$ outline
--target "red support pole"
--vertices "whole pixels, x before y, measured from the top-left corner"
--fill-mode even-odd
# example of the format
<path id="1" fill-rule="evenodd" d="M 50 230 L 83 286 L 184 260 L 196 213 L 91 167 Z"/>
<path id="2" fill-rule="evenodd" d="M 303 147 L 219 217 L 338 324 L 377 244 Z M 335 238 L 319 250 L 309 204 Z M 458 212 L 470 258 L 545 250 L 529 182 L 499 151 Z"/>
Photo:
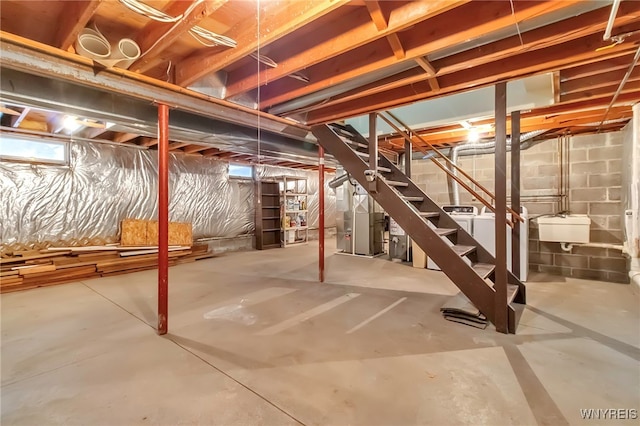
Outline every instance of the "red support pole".
<path id="1" fill-rule="evenodd" d="M 324 203 L 325 199 L 324 182 L 324 150 L 322 146 L 318 146 L 319 164 L 319 281 L 324 283 L 324 262 L 325 258 L 324 253 L 324 232 L 325 228 L 324 211 L 325 210 Z"/>
<path id="2" fill-rule="evenodd" d="M 169 148 L 168 134 L 169 132 L 169 109 L 167 105 L 159 104 L 158 109 L 158 248 L 158 320 L 157 331 L 159 335 L 167 334 L 168 328 L 168 220 L 169 184 L 168 180 L 169 174 L 168 154 Z"/>

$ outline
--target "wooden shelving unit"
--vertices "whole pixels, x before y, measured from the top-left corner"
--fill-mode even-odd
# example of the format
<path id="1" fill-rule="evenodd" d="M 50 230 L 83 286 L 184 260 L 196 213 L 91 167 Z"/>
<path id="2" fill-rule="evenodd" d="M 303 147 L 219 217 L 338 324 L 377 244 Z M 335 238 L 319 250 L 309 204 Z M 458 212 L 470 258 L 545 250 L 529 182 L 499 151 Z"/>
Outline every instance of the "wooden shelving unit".
<path id="1" fill-rule="evenodd" d="M 271 180 L 267 181 L 258 181 L 256 184 L 256 228 L 255 232 L 256 238 L 256 249 L 261 250 L 281 247 L 281 221 L 280 184 L 279 180 Z"/>
<path id="2" fill-rule="evenodd" d="M 283 247 L 287 247 L 302 244 L 308 243 L 308 185 L 307 178 L 283 176 L 280 183 L 280 193 L 281 215 L 282 219 L 281 224 L 281 243 Z"/>

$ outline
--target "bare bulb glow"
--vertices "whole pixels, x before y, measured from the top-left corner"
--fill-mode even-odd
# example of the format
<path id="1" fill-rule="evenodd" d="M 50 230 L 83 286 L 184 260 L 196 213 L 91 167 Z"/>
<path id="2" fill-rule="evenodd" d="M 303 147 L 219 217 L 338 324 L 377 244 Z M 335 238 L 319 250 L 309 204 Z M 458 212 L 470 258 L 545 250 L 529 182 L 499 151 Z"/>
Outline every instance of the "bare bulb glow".
<path id="1" fill-rule="evenodd" d="M 66 116 L 63 123 L 65 129 L 69 131 L 69 132 L 73 132 L 79 129 L 79 128 L 83 126 L 77 121 L 77 117 L 73 116 Z"/>
<path id="2" fill-rule="evenodd" d="M 479 141 L 480 137 L 480 136 L 477 130 L 475 129 L 470 129 L 468 133 L 468 141 L 472 143 L 475 143 Z"/>

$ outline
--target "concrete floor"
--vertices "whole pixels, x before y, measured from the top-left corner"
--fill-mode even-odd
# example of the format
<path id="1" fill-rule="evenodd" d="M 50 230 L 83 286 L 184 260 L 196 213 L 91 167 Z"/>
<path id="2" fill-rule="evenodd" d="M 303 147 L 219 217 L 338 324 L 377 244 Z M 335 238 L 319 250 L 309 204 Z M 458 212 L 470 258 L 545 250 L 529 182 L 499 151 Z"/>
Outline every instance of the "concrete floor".
<path id="1" fill-rule="evenodd" d="M 536 275 L 528 285 L 529 306 L 523 309 L 517 336 L 509 336 L 445 321 L 438 312 L 441 305 L 458 290 L 439 272 L 416 269 L 382 259 L 354 258 L 342 255 L 327 256 L 327 285 L 317 284 L 317 242 L 303 247 L 231 254 L 170 269 L 170 334 L 162 338 L 155 335 L 156 270 L 2 295 L 1 386 L 1 421 L 3 425 L 80 424 L 84 425 L 179 424 L 265 425 L 308 424 L 346 425 L 485 424 L 561 425 L 582 423 L 580 409 L 640 409 L 640 296 L 635 286 Z M 602 420 L 585 424 L 607 424 Z"/>

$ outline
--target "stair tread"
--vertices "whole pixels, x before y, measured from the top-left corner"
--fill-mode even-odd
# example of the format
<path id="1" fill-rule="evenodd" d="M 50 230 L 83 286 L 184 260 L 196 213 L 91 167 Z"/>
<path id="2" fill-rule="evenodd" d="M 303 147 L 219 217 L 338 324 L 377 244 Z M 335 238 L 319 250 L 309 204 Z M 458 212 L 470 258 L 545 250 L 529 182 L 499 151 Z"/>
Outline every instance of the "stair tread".
<path id="1" fill-rule="evenodd" d="M 361 157 L 368 158 L 369 156 L 369 154 L 365 152 L 355 151 L 354 151 L 357 155 Z"/>
<path id="2" fill-rule="evenodd" d="M 424 199 L 424 197 L 414 196 L 401 196 L 404 200 L 409 201 L 423 201 Z"/>
<path id="3" fill-rule="evenodd" d="M 457 228 L 434 228 L 434 230 L 439 236 L 443 236 L 451 234 L 457 232 Z"/>
<path id="4" fill-rule="evenodd" d="M 425 218 L 434 217 L 439 217 L 440 213 L 438 212 L 419 212 L 419 214 L 420 216 Z"/>
<path id="5" fill-rule="evenodd" d="M 475 246 L 457 245 L 453 245 L 454 246 L 451 246 L 452 250 L 461 257 L 471 252 L 477 248 Z"/>
<path id="6" fill-rule="evenodd" d="M 390 180 L 385 180 L 386 183 L 391 186 L 403 187 L 407 187 L 410 185 L 406 182 Z"/>
<path id="7" fill-rule="evenodd" d="M 391 169 L 389 168 L 378 166 L 377 168 L 379 172 L 390 173 L 391 171 Z"/>
<path id="8" fill-rule="evenodd" d="M 508 304 L 512 303 L 515 298 L 517 294 L 519 289 L 518 285 L 511 284 L 507 284 L 507 298 L 508 296 L 507 302 Z"/>
<path id="9" fill-rule="evenodd" d="M 486 279 L 493 271 L 495 269 L 495 265 L 484 263 L 475 263 L 472 267 L 474 270 L 481 278 Z"/>

